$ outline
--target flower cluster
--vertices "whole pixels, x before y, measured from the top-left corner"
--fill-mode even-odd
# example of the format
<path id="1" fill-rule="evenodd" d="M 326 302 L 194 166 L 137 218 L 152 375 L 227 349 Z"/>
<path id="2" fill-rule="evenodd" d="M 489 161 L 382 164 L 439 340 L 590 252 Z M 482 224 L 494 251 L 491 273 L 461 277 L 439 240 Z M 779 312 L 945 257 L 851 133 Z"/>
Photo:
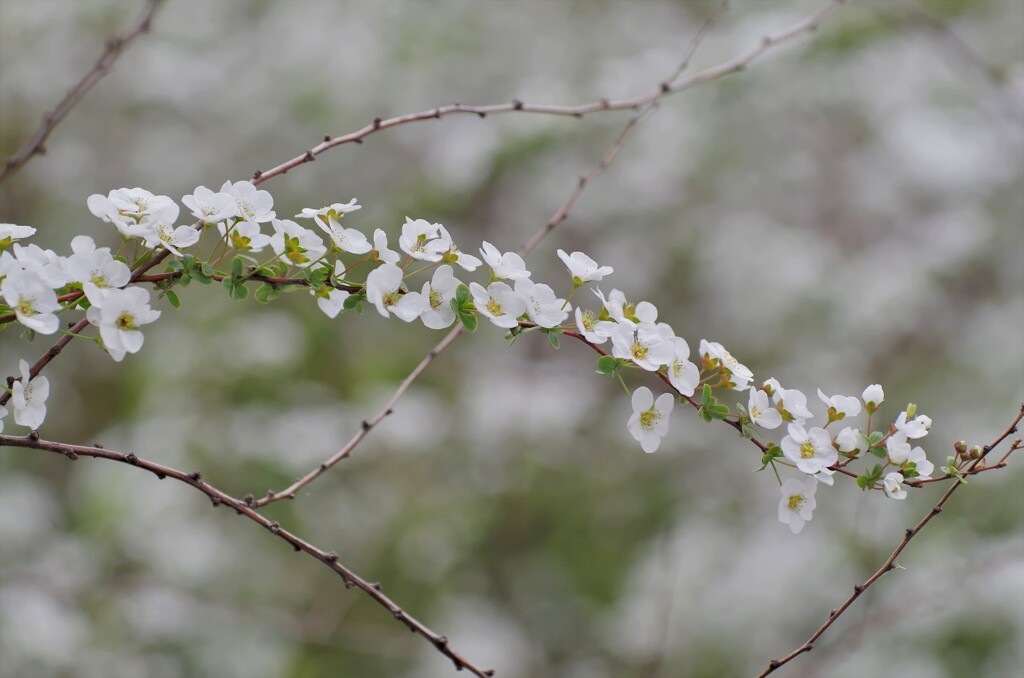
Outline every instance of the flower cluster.
<path id="1" fill-rule="evenodd" d="M 248 182 L 225 182 L 218 191 L 201 186 L 180 201 L 197 221 L 190 225 L 176 225 L 181 209 L 173 199 L 136 187 L 88 197 L 88 208 L 95 216 L 114 225 L 122 240 L 116 253 L 83 235 L 72 239 L 70 257 L 19 242 L 36 233 L 32 227 L 0 223 L 0 292 L 7 309 L 0 308 L 0 323 L 16 321 L 35 334 L 58 332 L 57 313 L 78 307 L 97 331 L 94 339 L 116 362 L 143 348 L 143 328 L 162 314 L 150 307 L 151 293 L 142 283 L 152 284 L 174 307 L 180 304 L 173 287 L 220 281 L 237 300 L 248 297 L 250 284 L 260 284 L 254 298 L 269 303 L 288 285 L 305 285 L 328 318 L 371 304 L 380 315 L 444 330 L 458 322 L 473 331 L 481 318 L 506 331 L 510 341 L 527 332 L 544 332 L 557 349 L 559 335 L 572 335 L 600 351 L 598 373 L 615 376 L 629 395 L 633 411 L 625 427 L 645 452 L 656 452 L 668 432 L 671 413 L 678 399 L 690 402 L 704 421 L 723 420 L 748 437 L 787 426 L 779 444 L 755 441 L 764 450 L 761 468 L 787 466 L 804 476 L 782 482 L 778 517 L 796 534 L 813 515 L 817 484 L 833 485 L 835 473 L 854 476 L 862 489 L 877 489 L 893 499 L 904 499 L 906 481 L 927 479 L 934 469 L 921 448 L 910 444 L 927 434 L 931 421 L 910 406 L 885 431 L 871 431 L 871 419 L 885 398 L 880 385 L 869 386 L 860 397 L 817 393 L 826 413 L 816 422 L 804 392 L 785 388 L 774 378 L 755 385 L 753 373 L 719 343 L 701 339 L 695 363 L 688 342 L 658 318 L 658 309 L 648 301 L 631 302 L 618 288 L 606 294 L 595 286 L 596 309 L 570 304 L 579 289 L 602 281 L 614 271 L 581 252 L 556 251 L 569 273 L 571 289 L 564 299 L 547 283 L 535 281 L 521 256 L 482 241 L 477 256 L 461 251 L 444 225 L 407 217 L 391 248 L 388 234 L 378 227 L 370 236 L 348 225 L 345 216 L 362 209 L 356 200 L 301 210 L 295 217 L 312 225 L 277 218 L 272 195 Z M 36 428 L 44 422 L 49 384 L 21 362 L 21 377 L 9 390 L 17 424 Z M 655 374 L 673 390 L 656 396 L 646 385 L 630 390 L 622 375 L 632 369 Z M 864 451 L 880 461 L 859 476 L 844 468 Z M 732 410 L 715 397 L 714 392 L 747 391 L 747 403 Z M 147 276 L 157 250 L 165 250 L 166 272 Z M 488 280 L 464 283 L 458 276 L 487 266 Z M 866 428 L 845 425 L 866 410 Z M 414 285 L 411 278 L 421 274 L 427 279 Z M 363 265 L 366 275 L 352 276 Z"/>

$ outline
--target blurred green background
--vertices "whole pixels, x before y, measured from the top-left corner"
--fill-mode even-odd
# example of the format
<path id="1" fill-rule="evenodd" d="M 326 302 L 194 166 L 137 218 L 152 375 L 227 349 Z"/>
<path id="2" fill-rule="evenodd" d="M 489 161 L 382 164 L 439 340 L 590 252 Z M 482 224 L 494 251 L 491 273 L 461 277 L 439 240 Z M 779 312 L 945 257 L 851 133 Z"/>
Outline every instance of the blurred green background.
<path id="1" fill-rule="evenodd" d="M 849 2 L 814 34 L 775 51 L 743 73 L 670 97 L 527 264 L 564 294 L 567 281 L 554 249 L 582 250 L 617 271 L 604 285 L 652 302 L 694 350 L 701 338 L 723 342 L 761 378 L 813 392 L 857 394 L 870 382 L 885 385 L 890 417 L 911 400 L 936 421 L 925 448 L 938 467 L 957 438 L 984 444 L 1003 430 L 1024 398 L 1024 5 L 1017 0 Z M 843 482 L 820 491 L 814 521 L 797 537 L 775 519 L 778 488 L 748 443 L 680 408 L 661 450 L 646 456 L 625 430 L 630 407 L 615 381 L 593 374 L 593 352 L 567 341 L 557 353 L 537 334 L 506 347 L 497 329 L 486 325 L 445 352 L 347 462 L 266 515 L 331 551 L 470 657 L 504 677 L 749 676 L 802 642 L 940 495 L 934 485 L 897 504 Z M 85 209 L 87 195 L 133 185 L 175 197 L 247 177 L 371 120 L 457 102 L 578 103 L 645 93 L 671 71 L 715 2 L 669 0 L 296 2 L 168 0 L 153 26 L 57 130 L 42 156 L 0 185 L 0 221 L 34 225 L 38 244 L 65 252 L 77 232 L 114 245 L 117 235 Z M 323 567 L 189 489 L 121 465 L 0 449 L 0 677 L 448 676 L 452 664 Z M 51 366 L 47 439 L 102 444 L 191 470 L 235 495 L 281 488 L 339 449 L 441 336 L 366 312 L 328 321 L 305 294 L 283 297 L 270 307 L 230 301 L 223 289 L 194 286 L 148 330 L 144 350 L 119 364 L 80 341 Z M 446 118 L 386 131 L 267 183 L 281 216 L 356 196 L 365 207 L 347 225 L 396 235 L 406 214 L 444 223 L 467 252 L 483 240 L 513 250 L 546 221 L 629 118 L 624 111 L 574 119 L 521 115 Z M 1021 461 L 971 481 L 899 561 L 903 567 L 874 588 L 784 676 L 1010 676 L 1024 667 L 1024 509 Z M 117 0 L 0 0 L 0 157 L 14 152 L 96 57 L 103 39 L 136 19 L 142 4 Z M 818 2 L 734 0 L 696 56 L 694 70 L 729 59 L 820 6 Z M 10 326 L 0 340 L 0 373 L 43 351 Z"/>

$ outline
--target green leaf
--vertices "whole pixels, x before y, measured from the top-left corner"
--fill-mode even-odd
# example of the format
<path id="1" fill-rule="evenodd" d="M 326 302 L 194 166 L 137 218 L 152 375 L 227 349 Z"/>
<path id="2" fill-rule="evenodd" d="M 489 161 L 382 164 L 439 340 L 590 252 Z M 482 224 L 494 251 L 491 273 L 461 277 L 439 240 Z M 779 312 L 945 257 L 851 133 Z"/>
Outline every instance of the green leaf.
<path id="1" fill-rule="evenodd" d="M 167 269 L 171 271 L 179 271 L 183 269 L 184 265 L 182 261 L 178 259 L 172 259 L 167 265 Z"/>
<path id="2" fill-rule="evenodd" d="M 243 260 L 239 257 L 236 256 L 231 263 L 231 274 L 232 278 L 238 278 L 242 277 L 243 269 Z"/>
<path id="3" fill-rule="evenodd" d="M 273 285 L 264 283 L 255 291 L 254 298 L 261 303 L 268 303 L 277 298 L 280 294 L 279 290 Z"/>
<path id="4" fill-rule="evenodd" d="M 355 308 L 360 305 L 363 298 L 363 293 L 356 293 L 358 294 L 353 294 L 346 298 L 343 304 L 343 309 L 348 310 Z"/>
<path id="5" fill-rule="evenodd" d="M 762 457 L 762 465 L 759 470 L 763 470 L 767 467 L 769 463 L 782 456 L 782 451 L 780 447 L 776 445 L 771 445 Z"/>
<path id="6" fill-rule="evenodd" d="M 605 355 L 598 358 L 596 371 L 600 374 L 605 375 L 612 374 L 619 367 L 619 361 L 615 358 L 609 355 Z"/>
<path id="7" fill-rule="evenodd" d="M 549 341 L 553 348 L 558 349 L 560 345 L 559 336 L 558 331 L 551 331 L 547 333 Z"/>
<path id="8" fill-rule="evenodd" d="M 200 269 L 203 275 L 210 278 L 214 275 L 214 271 L 211 265 L 207 262 L 202 262 Z"/>
<path id="9" fill-rule="evenodd" d="M 713 397 L 711 388 L 708 384 L 704 384 L 702 392 L 702 404 L 706 407 L 713 405 L 717 400 Z"/>
<path id="10" fill-rule="evenodd" d="M 454 299 L 457 300 L 460 306 L 464 304 L 471 299 L 471 294 L 469 288 L 465 284 L 461 284 L 457 287 Z"/>
<path id="11" fill-rule="evenodd" d="M 171 290 L 166 290 L 165 295 L 172 306 L 177 309 L 181 307 L 181 303 L 177 295 Z"/>
<path id="12" fill-rule="evenodd" d="M 243 283 L 234 285 L 232 289 L 232 294 L 233 298 L 240 301 L 246 299 L 249 293 L 248 287 Z"/>
<path id="13" fill-rule="evenodd" d="M 478 324 L 478 320 L 476 316 L 472 315 L 465 314 L 460 316 L 461 321 L 466 330 L 470 332 L 474 332 L 477 328 Z"/>

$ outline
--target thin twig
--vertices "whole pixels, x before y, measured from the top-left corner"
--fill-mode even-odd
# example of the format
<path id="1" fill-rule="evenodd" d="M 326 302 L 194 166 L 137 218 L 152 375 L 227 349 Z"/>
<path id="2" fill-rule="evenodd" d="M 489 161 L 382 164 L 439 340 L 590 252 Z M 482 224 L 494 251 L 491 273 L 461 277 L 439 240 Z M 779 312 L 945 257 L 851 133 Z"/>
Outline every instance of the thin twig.
<path id="1" fill-rule="evenodd" d="M 756 46 L 730 60 L 699 72 L 688 78 L 672 81 L 663 81 L 656 89 L 635 97 L 615 100 L 604 99 L 577 106 L 563 106 L 525 103 L 519 100 L 503 104 L 472 106 L 457 103 L 386 119 L 376 118 L 363 128 L 342 136 L 334 137 L 326 136 L 322 142 L 290 160 L 270 169 L 256 172 L 252 181 L 256 185 L 311 161 L 324 152 L 337 146 L 350 143 L 362 143 L 365 138 L 381 130 L 419 121 L 442 118 L 454 114 L 474 114 L 482 118 L 492 114 L 517 112 L 534 113 L 580 118 L 592 113 L 629 109 L 635 110 L 667 95 L 678 93 L 700 84 L 741 71 L 767 51 L 807 32 L 813 31 L 824 18 L 842 4 L 846 0 L 831 0 L 828 4 L 801 21 L 778 33 L 763 37 Z M 687 59 L 683 64 L 683 69 L 688 63 Z"/>
<path id="2" fill-rule="evenodd" d="M 130 28 L 106 40 L 106 48 L 91 70 L 70 90 L 53 111 L 44 115 L 42 123 L 33 136 L 13 155 L 8 159 L 0 170 L 0 182 L 15 172 L 35 155 L 46 154 L 45 142 L 56 127 L 82 98 L 106 75 L 123 52 L 141 35 L 149 31 L 155 14 L 164 0 L 147 0 L 147 7 L 138 21 Z"/>
<path id="3" fill-rule="evenodd" d="M 290 544 L 294 550 L 308 554 L 339 574 L 346 586 L 359 588 L 410 630 L 426 639 L 440 652 L 449 658 L 459 670 L 466 669 L 480 678 L 494 676 L 493 670 L 480 668 L 452 649 L 446 636 L 435 633 L 407 612 L 382 592 L 380 584 L 367 581 L 340 563 L 337 553 L 325 551 L 309 543 L 256 511 L 252 502 L 238 499 L 207 483 L 198 471 L 186 472 L 126 453 L 103 448 L 74 445 L 40 439 L 36 433 L 26 437 L 0 435 L 0 447 L 7 446 L 40 450 L 60 454 L 71 460 L 84 457 L 112 460 L 151 472 L 160 479 L 171 478 L 186 484 L 205 494 L 215 507 L 223 504 L 268 530 L 272 534 Z"/>
<path id="4" fill-rule="evenodd" d="M 837 608 L 831 611 L 826 621 L 799 647 L 781 659 L 771 661 L 768 666 L 757 678 L 763 678 L 800 655 L 812 650 L 816 641 L 854 602 L 861 594 L 887 573 L 896 569 L 896 559 L 923 527 L 942 511 L 945 503 L 962 484 L 959 480 L 955 480 L 931 510 L 912 528 L 907 528 L 900 543 L 877 571 L 863 583 L 855 585 L 853 593 Z M 1017 430 L 1017 426 L 1024 416 L 1024 405 L 1022 405 L 1017 415 L 1005 431 L 992 443 L 984 447 L 982 455 L 972 463 L 971 469 L 977 467 L 993 449 Z"/>

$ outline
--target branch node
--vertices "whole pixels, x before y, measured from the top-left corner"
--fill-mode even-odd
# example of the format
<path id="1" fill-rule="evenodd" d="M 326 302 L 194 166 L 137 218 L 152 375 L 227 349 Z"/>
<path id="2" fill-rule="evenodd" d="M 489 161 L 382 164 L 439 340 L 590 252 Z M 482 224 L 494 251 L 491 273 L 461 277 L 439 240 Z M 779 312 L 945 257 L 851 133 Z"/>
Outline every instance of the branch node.
<path id="1" fill-rule="evenodd" d="M 478 116 L 481 118 L 486 118 L 487 114 L 485 111 L 477 111 Z"/>
<path id="2" fill-rule="evenodd" d="M 905 533 L 905 537 L 908 539 L 914 536 L 914 529 L 912 528 L 906 528 Z"/>
<path id="3" fill-rule="evenodd" d="M 253 174 L 253 180 L 259 180 L 262 176 L 262 170 L 256 170 Z"/>
<path id="4" fill-rule="evenodd" d="M 861 584 L 856 584 L 855 586 L 854 584 L 854 589 L 857 594 L 862 593 L 865 588 L 865 586 Z"/>
<path id="5" fill-rule="evenodd" d="M 247 507 L 255 507 L 255 499 L 253 493 L 248 493 L 243 496 L 243 501 Z"/>
<path id="6" fill-rule="evenodd" d="M 218 496 L 214 495 L 210 495 L 210 499 L 213 507 L 215 508 L 219 506 L 222 502 L 222 501 Z"/>
<path id="7" fill-rule="evenodd" d="M 326 561 L 331 563 L 335 563 L 339 560 L 339 556 L 336 552 L 332 551 L 332 552 L 327 553 L 325 557 Z"/>
<path id="8" fill-rule="evenodd" d="M 931 511 L 931 515 L 936 515 L 942 512 L 942 508 L 937 506 L 933 507 Z"/>
<path id="9" fill-rule="evenodd" d="M 371 429 L 371 425 L 369 421 L 365 420 L 363 420 L 361 426 L 363 431 L 368 431 Z"/>
<path id="10" fill-rule="evenodd" d="M 444 635 L 436 637 L 435 644 L 440 647 L 446 646 L 448 643 L 448 638 Z"/>
<path id="11" fill-rule="evenodd" d="M 197 470 L 194 470 L 187 474 L 189 478 L 197 483 L 202 477 L 201 472 Z"/>
<path id="12" fill-rule="evenodd" d="M 276 535 L 280 533 L 280 527 L 279 523 L 275 522 L 271 522 L 267 527 L 269 531 Z"/>
<path id="13" fill-rule="evenodd" d="M 40 438 L 39 432 L 34 430 L 29 433 L 27 437 L 34 442 L 39 440 Z"/>
<path id="14" fill-rule="evenodd" d="M 441 110 L 442 109 L 438 108 L 434 111 L 433 117 L 437 119 L 441 118 L 442 116 Z"/>
<path id="15" fill-rule="evenodd" d="M 375 117 L 372 122 L 373 129 L 375 129 L 375 130 L 380 128 L 382 122 L 382 118 L 378 117 Z"/>
<path id="16" fill-rule="evenodd" d="M 835 616 L 837 614 L 838 610 L 836 609 L 831 609 L 828 616 L 830 618 Z"/>
<path id="17" fill-rule="evenodd" d="M 660 85 L 660 91 L 663 93 L 667 93 L 671 90 L 671 86 L 669 82 L 662 82 Z"/>
<path id="18" fill-rule="evenodd" d="M 511 103 L 514 110 L 523 110 L 524 104 L 521 100 L 517 99 L 513 99 Z"/>
<path id="19" fill-rule="evenodd" d="M 774 659 L 769 662 L 769 667 L 773 670 L 777 669 L 781 664 L 782 663 L 778 660 Z"/>
<path id="20" fill-rule="evenodd" d="M 138 465 L 139 461 L 138 457 L 133 453 L 129 453 L 125 456 L 125 460 L 130 464 L 134 465 Z"/>
<path id="21" fill-rule="evenodd" d="M 307 162 L 311 162 L 316 160 L 316 157 L 312 150 L 307 150 L 304 156 L 304 160 Z"/>
<path id="22" fill-rule="evenodd" d="M 370 585 L 373 589 L 379 592 L 382 591 L 382 587 L 380 583 L 378 582 L 371 582 Z"/>
<path id="23" fill-rule="evenodd" d="M 65 455 L 68 459 L 73 461 L 78 459 L 78 454 L 73 451 L 69 450 L 65 452 Z"/>
<path id="24" fill-rule="evenodd" d="M 325 134 L 323 138 L 323 141 L 325 142 L 329 142 L 333 139 L 332 138 L 330 134 Z"/>

